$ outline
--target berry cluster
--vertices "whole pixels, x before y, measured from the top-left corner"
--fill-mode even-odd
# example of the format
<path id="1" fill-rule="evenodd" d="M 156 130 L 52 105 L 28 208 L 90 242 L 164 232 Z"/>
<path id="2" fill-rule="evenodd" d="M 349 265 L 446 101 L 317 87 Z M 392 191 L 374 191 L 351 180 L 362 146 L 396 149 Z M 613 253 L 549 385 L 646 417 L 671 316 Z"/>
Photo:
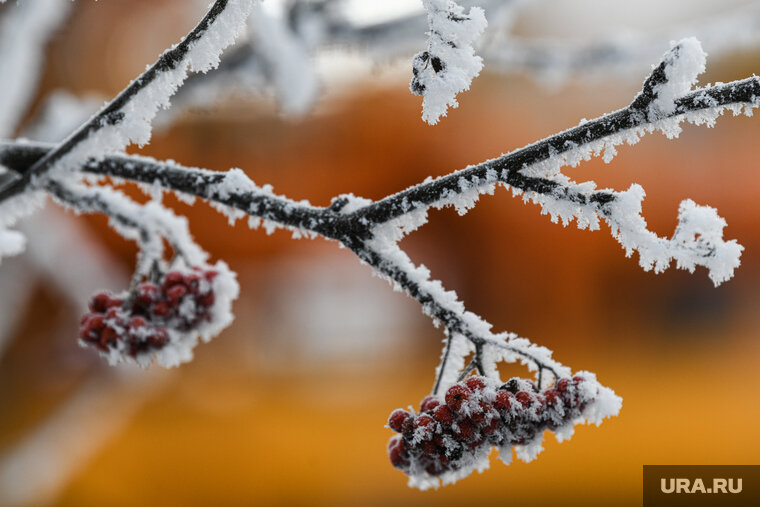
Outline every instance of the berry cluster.
<path id="1" fill-rule="evenodd" d="M 194 267 L 190 272 L 168 271 L 158 285 L 147 281 L 138 285 L 132 293 L 116 295 L 105 292 L 96 292 L 89 304 L 90 312 L 83 316 L 80 329 L 80 337 L 83 342 L 94 346 L 104 352 L 115 350 L 126 352 L 132 359 L 144 353 L 162 349 L 169 343 L 169 328 L 184 332 L 195 328 L 199 323 L 211 320 L 211 308 L 216 301 L 212 283 L 218 274 L 217 270 Z"/>
<path id="2" fill-rule="evenodd" d="M 388 451 L 391 464 L 411 476 L 426 474 L 434 477 L 472 467 L 479 455 L 487 454 L 492 446 L 501 448 L 528 444 L 546 429 L 555 430 L 579 418 L 588 404 L 594 401 L 589 382 L 581 376 L 559 379 L 552 388 L 539 393 L 533 383 L 525 379 L 513 378 L 503 384 L 478 376 L 472 376 L 449 388 L 444 397 L 429 395 L 422 400 L 419 413 L 398 409 L 390 414 L 388 426 L 398 434 L 389 441 Z"/>

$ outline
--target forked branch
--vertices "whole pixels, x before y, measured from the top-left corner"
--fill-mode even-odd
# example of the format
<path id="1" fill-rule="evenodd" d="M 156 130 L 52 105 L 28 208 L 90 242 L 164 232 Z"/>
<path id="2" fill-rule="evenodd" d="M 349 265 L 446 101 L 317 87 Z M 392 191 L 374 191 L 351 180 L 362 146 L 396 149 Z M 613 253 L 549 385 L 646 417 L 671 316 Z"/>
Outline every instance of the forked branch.
<path id="1" fill-rule="evenodd" d="M 644 192 L 637 184 L 624 191 L 597 189 L 594 182 L 575 183 L 560 170 L 600 155 L 609 163 L 621 143 L 635 144 L 644 133 L 660 130 L 669 137 L 677 137 L 682 121 L 711 125 L 724 110 L 749 114 L 760 104 L 760 77 L 693 90 L 698 75 L 704 70 L 705 55 L 696 39 L 686 39 L 671 48 L 645 82 L 641 92 L 628 106 L 499 157 L 413 186 L 375 202 L 349 195 L 336 196 L 330 205 L 322 207 L 276 195 L 269 186 L 258 186 L 240 169 L 217 172 L 118 153 L 131 142 L 146 143 L 150 136 L 150 121 L 186 78 L 188 70 L 204 72 L 215 65 L 222 50 L 231 43 L 252 7 L 252 0 L 217 0 L 196 28 L 90 120 L 59 145 L 15 141 L 0 144 L 0 164 L 9 169 L 0 188 L 0 232 L 21 213 L 12 207 L 16 199 L 43 192 L 79 212 L 107 214 L 122 235 L 138 242 L 142 249 L 136 276 L 128 295 L 95 297 L 81 335 L 84 342 L 96 346 L 113 361 L 134 359 L 144 365 L 155 355 L 162 364 L 172 366 L 189 360 L 198 338 L 208 340 L 231 322 L 230 306 L 238 291 L 234 276 L 222 262 L 213 267 L 206 264 L 207 255 L 192 240 L 185 220 L 162 207 L 158 199 L 141 206 L 113 189 L 104 177 L 137 182 L 155 191 L 169 191 L 206 200 L 233 219 L 248 215 L 253 226 L 263 221 L 268 231 L 282 226 L 300 236 L 321 237 L 339 242 L 385 279 L 420 303 L 424 312 L 444 328 L 446 338 L 433 389 L 433 398 L 450 389 L 467 390 L 458 383 L 477 370 L 486 395 L 481 402 L 496 403 L 500 382 L 497 363 L 520 361 L 536 372 L 536 383 L 514 381 L 515 391 L 530 386 L 539 395 L 550 399 L 547 372 L 555 383 L 567 382 L 573 371 L 554 360 L 550 350 L 508 333 L 492 333 L 490 324 L 466 309 L 455 293 L 445 290 L 424 266 L 413 264 L 398 242 L 426 222 L 429 209 L 454 206 L 461 215 L 475 205 L 482 193 L 492 194 L 499 184 L 542 206 L 542 212 L 566 225 L 575 219 L 579 228 L 598 229 L 603 220 L 629 256 L 638 251 L 641 267 L 663 272 L 674 260 L 680 269 L 706 268 L 716 286 L 732 277 L 743 248 L 733 240 L 723 240 L 724 221 L 714 209 L 686 200 L 680 205 L 678 225 L 670 239 L 649 231 L 640 210 Z M 425 0 L 431 32 L 428 50 L 415 57 L 417 92 L 424 94 L 431 121 L 457 102 L 454 98 L 481 69 L 470 44 L 485 24 L 481 11 L 474 9 L 467 14 L 452 0 Z M 535 422 L 524 436 L 512 434 L 502 442 L 519 446 L 518 455 L 529 461 L 541 449 L 537 431 L 547 426 L 566 434 L 578 421 L 598 422 L 620 411 L 620 398 L 597 382 L 593 374 L 585 373 L 573 379 L 571 411 Z M 483 465 L 489 446 L 453 466 L 447 461 L 443 468 L 403 467 L 416 486 L 429 487 L 440 477 L 450 482 Z M 446 71 L 467 67 L 466 79 L 450 83 Z M 179 258 L 165 263 L 162 241 L 169 241 Z M 448 448 L 447 460 L 463 460 L 461 451 L 455 459 Z M 115 335 L 128 328 L 127 342 Z M 158 264 L 160 273 L 151 277 L 148 272 Z M 413 432 L 403 437 L 415 443 Z M 457 31 L 464 26 L 467 38 Z"/>

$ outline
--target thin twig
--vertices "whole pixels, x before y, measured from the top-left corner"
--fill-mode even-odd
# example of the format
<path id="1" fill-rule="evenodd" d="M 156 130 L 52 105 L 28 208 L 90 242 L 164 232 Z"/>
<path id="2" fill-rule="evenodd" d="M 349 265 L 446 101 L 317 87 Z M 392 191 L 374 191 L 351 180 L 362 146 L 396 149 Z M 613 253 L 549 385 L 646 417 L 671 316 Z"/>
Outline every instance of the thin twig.
<path id="1" fill-rule="evenodd" d="M 89 120 L 63 141 L 37 161 L 15 181 L 0 189 L 0 202 L 21 193 L 37 179 L 45 174 L 74 149 L 104 127 L 119 124 L 125 117 L 124 109 L 138 93 L 155 81 L 161 74 L 174 70 L 191 49 L 192 45 L 202 37 L 226 8 L 229 0 L 216 0 L 204 17 L 188 35 L 178 44 L 161 55 L 156 62 Z"/>

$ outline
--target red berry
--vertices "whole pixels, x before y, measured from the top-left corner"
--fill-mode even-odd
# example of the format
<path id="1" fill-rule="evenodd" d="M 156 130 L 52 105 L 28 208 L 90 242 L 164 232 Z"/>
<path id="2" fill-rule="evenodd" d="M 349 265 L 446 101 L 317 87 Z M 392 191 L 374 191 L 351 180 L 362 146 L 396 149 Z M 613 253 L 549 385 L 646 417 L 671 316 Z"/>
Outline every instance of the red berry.
<path id="1" fill-rule="evenodd" d="M 135 330 L 146 326 L 147 324 L 146 320 L 143 318 L 139 316 L 135 316 L 130 320 L 129 324 L 129 328 Z"/>
<path id="2" fill-rule="evenodd" d="M 219 275 L 218 271 L 214 270 L 209 270 L 204 273 L 204 277 L 207 281 L 211 282 Z"/>
<path id="3" fill-rule="evenodd" d="M 117 308 L 121 307 L 123 303 L 123 299 L 115 297 L 110 297 L 107 303 L 107 308 Z"/>
<path id="4" fill-rule="evenodd" d="M 186 287 L 182 285 L 175 285 L 170 288 L 166 291 L 167 298 L 171 304 L 175 305 L 186 295 L 188 291 Z"/>
<path id="5" fill-rule="evenodd" d="M 503 390 L 499 390 L 493 403 L 493 406 L 498 410 L 506 411 L 510 409 L 512 395 L 507 391 Z"/>
<path id="6" fill-rule="evenodd" d="M 499 417 L 497 416 L 492 418 L 491 422 L 482 430 L 483 434 L 487 435 L 491 435 L 496 432 L 500 425 L 501 425 L 501 421 Z"/>
<path id="7" fill-rule="evenodd" d="M 409 417 L 404 420 L 401 426 L 401 433 L 410 438 L 413 433 L 414 429 L 414 417 Z"/>
<path id="8" fill-rule="evenodd" d="M 441 423 L 445 425 L 450 425 L 453 421 L 454 417 L 453 413 L 450 408 L 446 405 L 440 405 L 434 409 L 434 418 Z"/>
<path id="9" fill-rule="evenodd" d="M 567 389 L 569 383 L 568 379 L 564 378 L 562 378 L 557 382 L 556 387 L 557 391 L 561 392 L 565 392 Z"/>
<path id="10" fill-rule="evenodd" d="M 420 409 L 422 412 L 434 410 L 439 404 L 440 406 L 440 401 L 436 397 L 432 395 L 428 395 L 421 401 Z"/>
<path id="11" fill-rule="evenodd" d="M 160 317 L 167 317 L 171 312 L 171 306 L 166 302 L 162 301 L 155 304 L 152 309 L 153 314 Z"/>
<path id="12" fill-rule="evenodd" d="M 196 299 L 198 304 L 204 307 L 210 307 L 214 305 L 215 299 L 215 295 L 212 291 L 207 293 L 199 296 Z"/>
<path id="13" fill-rule="evenodd" d="M 475 432 L 475 427 L 471 421 L 467 419 L 463 419 L 457 423 L 458 428 L 455 432 L 456 436 L 464 440 L 468 440 L 474 436 Z"/>
<path id="14" fill-rule="evenodd" d="M 157 298 L 159 291 L 158 287 L 154 284 L 149 282 L 141 283 L 138 289 L 138 295 L 137 299 L 142 305 L 147 306 L 153 303 Z"/>
<path id="15" fill-rule="evenodd" d="M 389 458 L 392 465 L 396 468 L 400 468 L 402 469 L 408 467 L 408 459 L 403 447 L 402 440 L 399 438 L 395 440 L 391 440 L 389 447 Z"/>
<path id="16" fill-rule="evenodd" d="M 423 441 L 420 447 L 424 453 L 431 457 L 437 456 L 438 452 L 437 446 L 431 441 Z"/>
<path id="17" fill-rule="evenodd" d="M 103 313 L 108 309 L 108 305 L 110 298 L 109 294 L 105 292 L 98 292 L 90 299 L 89 307 L 92 312 Z"/>
<path id="18" fill-rule="evenodd" d="M 138 356 L 138 354 L 146 349 L 146 347 L 142 344 L 138 342 L 132 342 L 131 344 L 130 342 L 129 355 L 134 358 Z"/>
<path id="19" fill-rule="evenodd" d="M 469 388 L 473 391 L 481 390 L 485 388 L 485 384 L 481 377 L 475 376 L 470 376 L 465 382 L 468 388 Z"/>
<path id="20" fill-rule="evenodd" d="M 111 327 L 107 327 L 102 331 L 99 342 L 101 346 L 105 347 L 110 344 L 115 344 L 117 341 L 119 336 L 115 329 Z"/>
<path id="21" fill-rule="evenodd" d="M 463 404 L 469 399 L 472 392 L 466 386 L 459 384 L 454 384 L 447 392 L 445 398 L 447 406 L 454 411 L 460 410 Z"/>
<path id="22" fill-rule="evenodd" d="M 97 341 L 104 324 L 104 320 L 103 315 L 95 313 L 86 313 L 80 327 L 80 339 L 91 341 L 92 340 Z"/>
<path id="23" fill-rule="evenodd" d="M 584 381 L 584 378 L 576 375 L 577 376 L 572 377 L 572 379 L 576 384 L 581 382 Z"/>
<path id="24" fill-rule="evenodd" d="M 434 419 L 427 415 L 422 415 L 418 417 L 415 420 L 414 424 L 415 428 L 424 427 L 428 427 L 434 424 Z"/>
<path id="25" fill-rule="evenodd" d="M 525 391 L 521 391 L 517 393 L 516 398 L 522 405 L 523 407 L 527 407 L 532 403 L 533 399 L 533 398 L 531 394 Z"/>
<path id="26" fill-rule="evenodd" d="M 201 278 L 198 274 L 192 273 L 184 276 L 184 283 L 191 293 L 197 294 L 200 284 Z"/>
<path id="27" fill-rule="evenodd" d="M 548 389 L 544 394 L 546 404 L 552 405 L 557 403 L 559 399 L 559 393 L 557 390 L 553 389 Z"/>
<path id="28" fill-rule="evenodd" d="M 388 421 L 388 425 L 392 430 L 400 433 L 402 430 L 402 425 L 407 419 L 411 417 L 411 414 L 406 411 L 401 409 L 397 409 L 392 412 L 390 416 Z"/>
<path id="29" fill-rule="evenodd" d="M 492 407 L 487 403 L 482 400 L 479 404 L 480 410 L 470 415 L 471 420 L 479 426 L 481 426 L 485 423 L 486 415 L 490 413 Z"/>
<path id="30" fill-rule="evenodd" d="M 167 332 L 164 328 L 156 328 L 152 334 L 147 341 L 149 345 L 155 348 L 162 348 L 168 343 L 169 339 Z"/>
<path id="31" fill-rule="evenodd" d="M 170 271 L 165 275 L 164 282 L 164 287 L 168 288 L 184 282 L 184 275 L 177 271 Z"/>
<path id="32" fill-rule="evenodd" d="M 105 325 L 104 320 L 104 316 L 100 314 L 93 314 L 87 322 L 87 326 L 89 330 L 97 331 L 101 331 Z"/>
<path id="33" fill-rule="evenodd" d="M 387 450 L 390 451 L 392 448 L 397 447 L 401 447 L 403 451 L 406 447 L 405 443 L 402 437 L 397 435 L 393 435 L 388 442 L 387 446 Z"/>

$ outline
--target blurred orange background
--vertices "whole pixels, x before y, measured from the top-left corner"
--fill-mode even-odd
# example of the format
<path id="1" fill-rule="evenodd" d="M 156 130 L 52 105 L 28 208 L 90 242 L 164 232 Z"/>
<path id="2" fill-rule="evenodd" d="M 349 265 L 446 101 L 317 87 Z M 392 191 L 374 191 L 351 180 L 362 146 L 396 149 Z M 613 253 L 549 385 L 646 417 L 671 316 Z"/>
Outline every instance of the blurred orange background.
<path id="1" fill-rule="evenodd" d="M 406 250 L 497 329 L 513 331 L 553 350 L 555 358 L 576 370 L 589 370 L 624 398 L 621 414 L 597 427 L 578 426 L 572 440 L 559 445 L 550 434 L 536 462 L 504 465 L 493 457 L 492 469 L 433 492 L 407 489 L 406 478 L 387 463 L 385 418 L 395 408 L 417 403 L 430 390 L 443 338 L 412 301 L 377 279 L 348 252 L 323 240 L 293 240 L 287 232 L 250 231 L 243 221 L 230 228 L 223 217 L 201 202 L 191 206 L 166 198 L 179 213 L 187 215 L 198 243 L 238 272 L 242 294 L 235 306 L 237 320 L 219 338 L 196 349 L 196 360 L 177 369 L 113 372 L 91 351 L 76 346 L 78 319 L 87 301 L 71 301 L 42 274 L 24 280 L 34 291 L 0 360 L 0 475 L 21 457 L 18 447 L 38 437 L 42 443 L 22 456 L 44 462 L 16 480 L 30 484 L 32 503 L 79 506 L 162 505 L 640 505 L 643 464 L 757 464 L 759 336 L 760 212 L 755 202 L 760 185 L 756 140 L 760 134 L 758 118 L 721 118 L 714 129 L 688 126 L 676 142 L 653 133 L 634 147 L 623 146 L 609 166 L 597 159 L 565 172 L 576 180 L 622 189 L 637 181 L 648 191 L 643 211 L 653 231 L 669 236 L 675 228 L 678 204 L 685 197 L 717 208 L 728 224 L 724 234 L 746 246 L 736 278 L 715 289 L 703 270 L 644 273 L 608 233 L 564 228 L 501 188 L 462 218 L 452 210 L 432 211 L 430 223 L 403 241 Z M 539 87 L 530 78 L 483 74 L 438 127 L 429 127 L 420 120 L 420 100 L 407 92 L 405 74 L 324 96 L 313 113 L 300 119 L 281 118 L 266 100 L 221 104 L 215 111 L 192 111 L 138 152 L 216 171 L 241 166 L 258 184 L 271 183 L 276 192 L 324 206 L 340 192 L 376 199 L 410 185 L 498 155 L 629 103 L 642 80 L 572 81 L 555 91 Z M 54 88 L 112 95 L 188 29 L 198 11 L 183 12 L 181 1 L 77 2 L 73 16 L 51 43 L 39 101 Z M 107 227 L 104 217 L 63 217 L 78 224 L 126 274 L 131 268 L 136 250 Z M 743 78 L 757 71 L 757 53 L 746 52 L 711 61 L 702 82 Z M 511 364 L 503 369 L 504 377 L 528 372 Z M 56 269 L 78 270 L 62 261 Z M 396 75 L 381 65 L 375 72 Z"/>

